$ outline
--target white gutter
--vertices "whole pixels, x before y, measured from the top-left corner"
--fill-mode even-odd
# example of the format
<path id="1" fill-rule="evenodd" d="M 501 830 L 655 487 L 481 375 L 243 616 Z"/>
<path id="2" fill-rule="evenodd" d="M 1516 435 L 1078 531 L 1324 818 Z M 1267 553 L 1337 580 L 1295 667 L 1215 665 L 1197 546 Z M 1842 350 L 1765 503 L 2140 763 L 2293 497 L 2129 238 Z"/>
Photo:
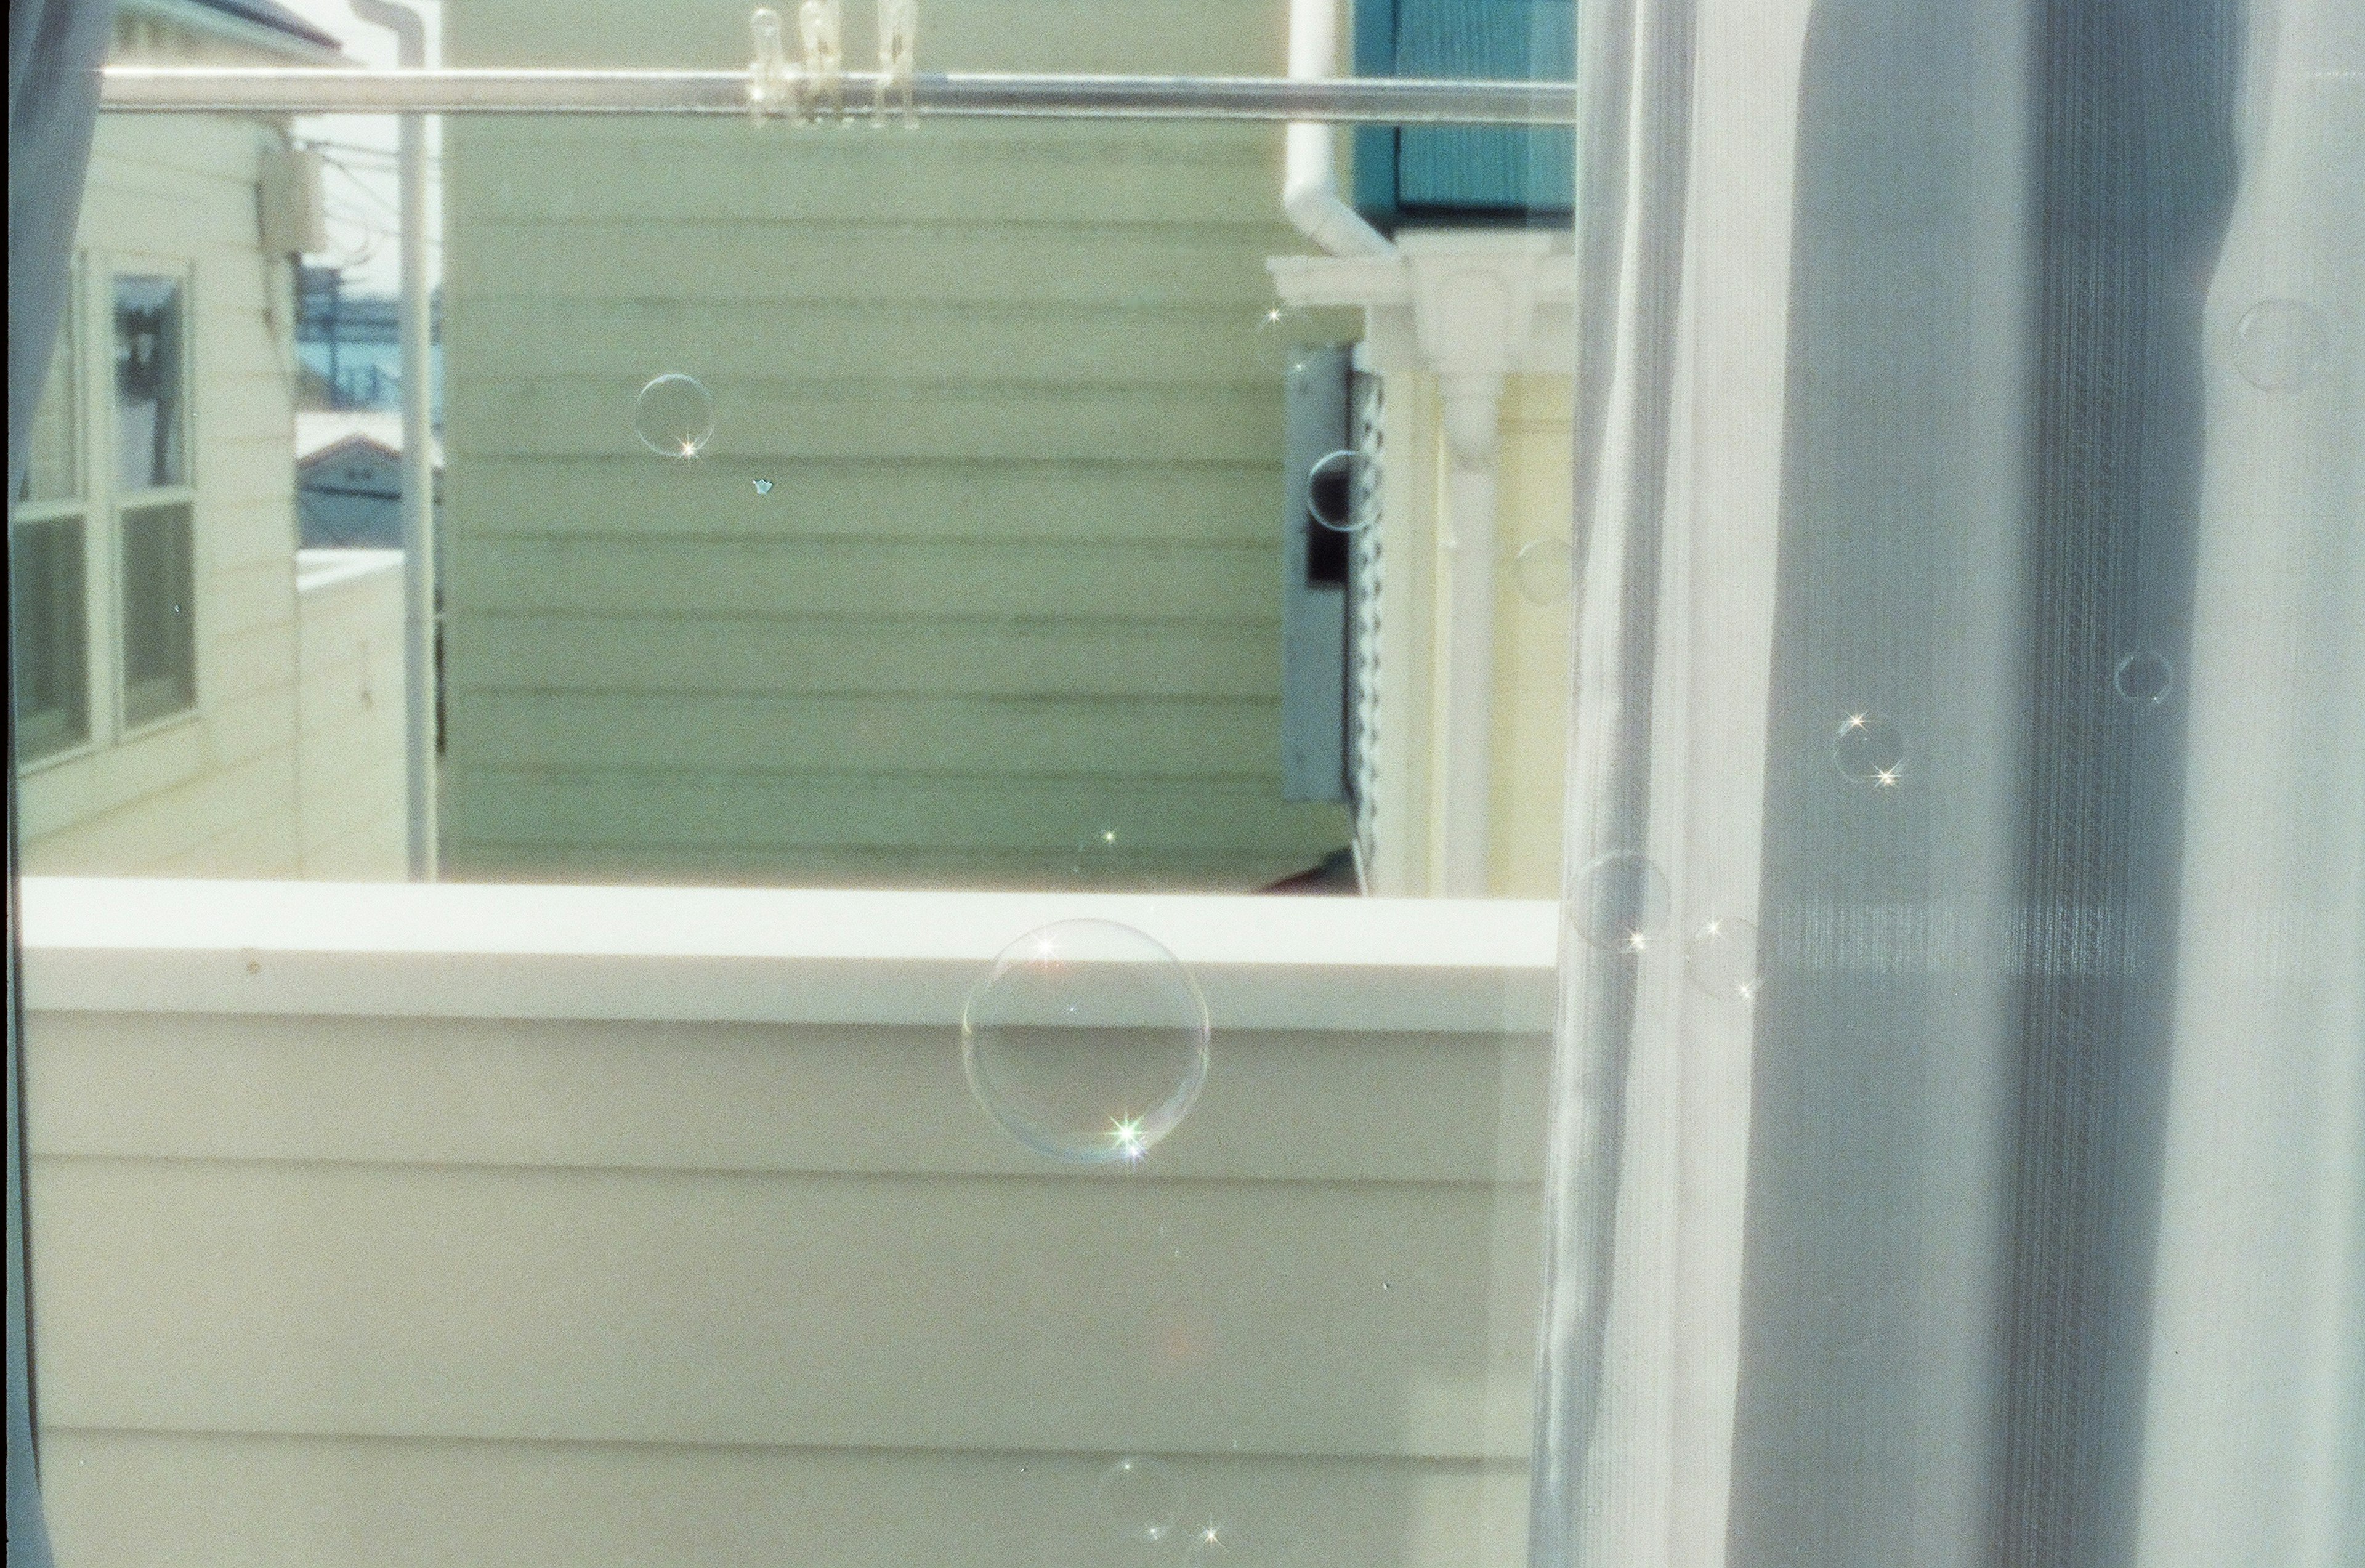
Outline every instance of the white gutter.
<path id="1" fill-rule="evenodd" d="M 1290 218 L 1302 233 L 1331 255 L 1386 256 L 1395 254 L 1395 247 L 1339 197 L 1336 183 L 1334 130 L 1326 123 L 1293 122 L 1286 127 L 1283 204 Z M 1291 0 L 1288 74 L 1292 80 L 1326 80 L 1335 75 L 1338 58 L 1338 0 Z"/>
<path id="2" fill-rule="evenodd" d="M 192 0 L 118 0 L 117 15 L 148 16 L 202 38 L 209 38 L 288 60 L 330 66 L 350 65 L 337 48 Z"/>
<path id="3" fill-rule="evenodd" d="M 406 767 L 409 865 L 411 880 L 432 881 L 436 876 L 435 742 L 433 456 L 432 449 L 430 308 L 428 294 L 428 203 L 425 117 L 409 113 L 399 119 L 398 149 L 400 237 L 399 354 L 403 431 L 401 524 L 405 567 Z M 357 18 L 397 34 L 401 66 L 416 70 L 426 66 L 426 25 L 420 14 L 393 0 L 350 0 Z"/>

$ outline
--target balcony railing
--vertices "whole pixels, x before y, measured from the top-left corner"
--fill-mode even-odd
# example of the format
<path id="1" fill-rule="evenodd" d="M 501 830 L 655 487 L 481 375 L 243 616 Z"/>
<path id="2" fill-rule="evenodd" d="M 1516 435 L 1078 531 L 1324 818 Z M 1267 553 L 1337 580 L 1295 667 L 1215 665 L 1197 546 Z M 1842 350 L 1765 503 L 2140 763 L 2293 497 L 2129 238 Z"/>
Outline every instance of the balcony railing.
<path id="1" fill-rule="evenodd" d="M 108 1561 L 125 1544 L 259 1562 L 318 1528 L 403 1530 L 469 1561 L 546 1557 L 554 1528 L 661 1557 L 682 1539 L 736 1542 L 745 1560 L 841 1560 L 855 1541 L 896 1561 L 1108 1561 L 1101 1484 L 1115 1455 L 1151 1455 L 1192 1508 L 1245 1540 L 1321 1544 L 1320 1562 L 1491 1561 L 1523 1539 L 1555 909 L 1544 903 L 49 880 L 25 882 L 32 1275 L 44 1473 L 62 1561 Z M 1057 1167 L 1006 1139 L 967 1093 L 955 1025 L 965 993 L 999 948 L 1034 926 L 1082 915 L 1132 924 L 1192 965 L 1214 1015 L 1214 1068 L 1189 1119 L 1135 1171 Z"/>

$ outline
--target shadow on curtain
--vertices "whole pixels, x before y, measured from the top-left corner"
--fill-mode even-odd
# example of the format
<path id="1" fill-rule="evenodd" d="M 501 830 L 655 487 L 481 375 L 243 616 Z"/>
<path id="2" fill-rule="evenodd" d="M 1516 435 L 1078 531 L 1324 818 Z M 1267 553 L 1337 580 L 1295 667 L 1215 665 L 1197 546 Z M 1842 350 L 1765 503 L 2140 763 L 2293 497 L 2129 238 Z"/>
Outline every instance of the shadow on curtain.
<path id="1" fill-rule="evenodd" d="M 2365 16 L 2335 0 L 2030 0 L 2007 7 L 1849 0 L 1633 0 L 1586 9 L 1580 48 L 1578 487 L 1584 559 L 1531 1562 L 1774 1568 L 2346 1564 L 2365 1537 Z M 1664 877 L 1664 915 L 1620 953 L 1595 942 L 1603 857 L 1644 860 Z M 1744 911 L 1759 934 L 1745 1011 L 1716 982 L 1717 935 Z"/>

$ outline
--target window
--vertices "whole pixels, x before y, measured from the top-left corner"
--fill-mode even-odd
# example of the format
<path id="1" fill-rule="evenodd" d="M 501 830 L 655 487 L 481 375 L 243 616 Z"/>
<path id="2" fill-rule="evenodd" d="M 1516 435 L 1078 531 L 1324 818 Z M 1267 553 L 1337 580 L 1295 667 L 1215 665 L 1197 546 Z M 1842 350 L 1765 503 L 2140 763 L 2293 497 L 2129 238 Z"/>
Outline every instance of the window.
<path id="1" fill-rule="evenodd" d="M 748 125 L 717 64 L 758 56 L 744 95 L 834 116 L 819 73 L 771 70 L 772 29 L 661 0 L 631 7 L 448 6 L 469 95 L 439 128 L 450 266 L 385 230 L 420 164 L 337 124 L 335 312 L 310 318 L 256 222 L 257 115 L 102 119 L 85 221 L 78 513 L 19 619 L 79 601 L 92 737 L 31 781 L 23 1100 L 46 1463 L 62 1546 L 159 1561 L 351 1557 L 388 1529 L 452 1562 L 725 1560 L 1414 1565 L 2043 1561 L 2365 1561 L 2337 1475 L 2365 1475 L 2354 1283 L 2365 1276 L 2356 953 L 2365 950 L 2365 534 L 2354 528 L 2359 338 L 2341 297 L 2359 236 L 2315 185 L 2365 160 L 2365 125 L 2315 137 L 2347 79 L 2303 24 L 2173 28 L 2139 7 L 1586 7 L 1581 187 L 1567 126 L 1386 125 L 1389 207 L 1342 207 L 1330 130 L 943 114 L 1003 90 L 951 72 L 1270 73 L 1285 29 L 1302 74 L 1339 5 L 953 6 L 913 131 Z M 1355 0 L 1393 28 L 1391 68 L 1473 73 L 1574 37 L 1574 0 Z M 390 378 L 432 409 L 432 351 L 392 379 L 404 259 L 410 322 L 448 321 L 448 426 L 352 403 Z M 357 541 L 408 490 L 410 550 L 291 553 L 289 470 L 317 538 Z M 1140 76 L 1137 102 L 1295 107 L 1322 94 Z M 325 71 L 287 103 L 418 110 L 420 86 Z M 700 80 L 695 115 L 555 113 L 557 92 L 643 109 Z M 835 0 L 799 12 L 818 67 Z"/>
<path id="2" fill-rule="evenodd" d="M 185 483 L 182 282 L 174 277 L 128 275 L 114 279 L 116 434 L 117 484 L 126 492 Z"/>
<path id="3" fill-rule="evenodd" d="M 178 275 L 118 274 L 112 279 L 115 472 L 118 489 L 119 671 L 125 727 L 135 728 L 187 710 L 196 704 L 196 644 L 194 632 L 194 515 L 187 487 L 185 283 Z"/>
<path id="4" fill-rule="evenodd" d="M 90 734 L 87 688 L 87 624 L 84 610 L 86 575 L 80 518 L 58 518 L 18 523 L 12 528 L 11 610 L 15 640 L 16 753 L 18 763 L 39 760 L 85 742 Z"/>
<path id="5" fill-rule="evenodd" d="M 124 511 L 120 520 L 121 555 L 122 673 L 125 723 L 136 727 L 195 705 L 195 651 L 193 631 L 192 509 L 186 501 Z"/>
<path id="6" fill-rule="evenodd" d="M 28 440 L 28 462 L 12 505 L 10 561 L 16 759 L 19 765 L 42 760 L 84 744 L 90 738 L 86 533 L 87 515 L 80 461 L 77 358 L 78 345 L 71 298 Z"/>
<path id="7" fill-rule="evenodd" d="M 10 549 L 16 762 L 19 767 L 61 762 L 93 744 L 188 711 L 196 705 L 196 554 L 190 421 L 189 274 L 146 259 L 118 270 L 104 263 L 78 267 L 28 445 L 27 465 L 11 505 Z"/>

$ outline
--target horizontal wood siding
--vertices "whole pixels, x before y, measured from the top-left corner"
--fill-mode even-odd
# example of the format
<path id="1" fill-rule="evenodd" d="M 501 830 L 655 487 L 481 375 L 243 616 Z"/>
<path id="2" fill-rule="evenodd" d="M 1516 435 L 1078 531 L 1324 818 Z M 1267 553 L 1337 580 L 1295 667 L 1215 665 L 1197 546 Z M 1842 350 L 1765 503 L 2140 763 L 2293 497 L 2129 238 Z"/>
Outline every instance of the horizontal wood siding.
<path id="1" fill-rule="evenodd" d="M 1097 1482 L 1119 1453 L 1159 1455 L 1199 1519 L 1219 1520 L 1244 1561 L 1373 1568 L 1521 1562 L 1546 1045 L 1540 1036 L 1229 1030 L 1197 1108 L 1138 1172 L 1082 1171 L 1045 1163 L 1004 1139 L 968 1096 L 951 1027 L 39 1013 L 27 1060 L 40 1415 L 62 1562 L 555 1562 L 1100 1563 L 1126 1560 Z"/>
<path id="2" fill-rule="evenodd" d="M 1279 800 L 1279 386 L 1253 352 L 1268 254 L 1300 243 L 1278 218 L 1278 132 L 1269 128 L 938 124 L 894 129 L 475 119 L 447 125 L 449 729 L 443 814 L 446 865 L 456 875 L 1034 883 L 1065 879 L 1082 837 L 1115 831 L 1124 877 L 1245 888 L 1302 868 L 1348 837 L 1342 812 Z M 1279 66 L 1285 9 L 1273 0 L 1182 7 L 1006 0 L 929 21 L 926 58 L 959 69 L 1270 71 Z M 601 2 L 570 11 L 570 59 L 744 65 L 745 42 L 683 7 Z M 695 375 L 716 398 L 713 442 L 694 463 L 646 453 L 631 424 L 639 386 L 665 371 Z M 544 63 L 548 37 L 510 8 L 477 1 L 452 6 L 449 59 L 462 64 Z M 869 49 L 869 13 L 855 7 L 848 57 Z"/>

